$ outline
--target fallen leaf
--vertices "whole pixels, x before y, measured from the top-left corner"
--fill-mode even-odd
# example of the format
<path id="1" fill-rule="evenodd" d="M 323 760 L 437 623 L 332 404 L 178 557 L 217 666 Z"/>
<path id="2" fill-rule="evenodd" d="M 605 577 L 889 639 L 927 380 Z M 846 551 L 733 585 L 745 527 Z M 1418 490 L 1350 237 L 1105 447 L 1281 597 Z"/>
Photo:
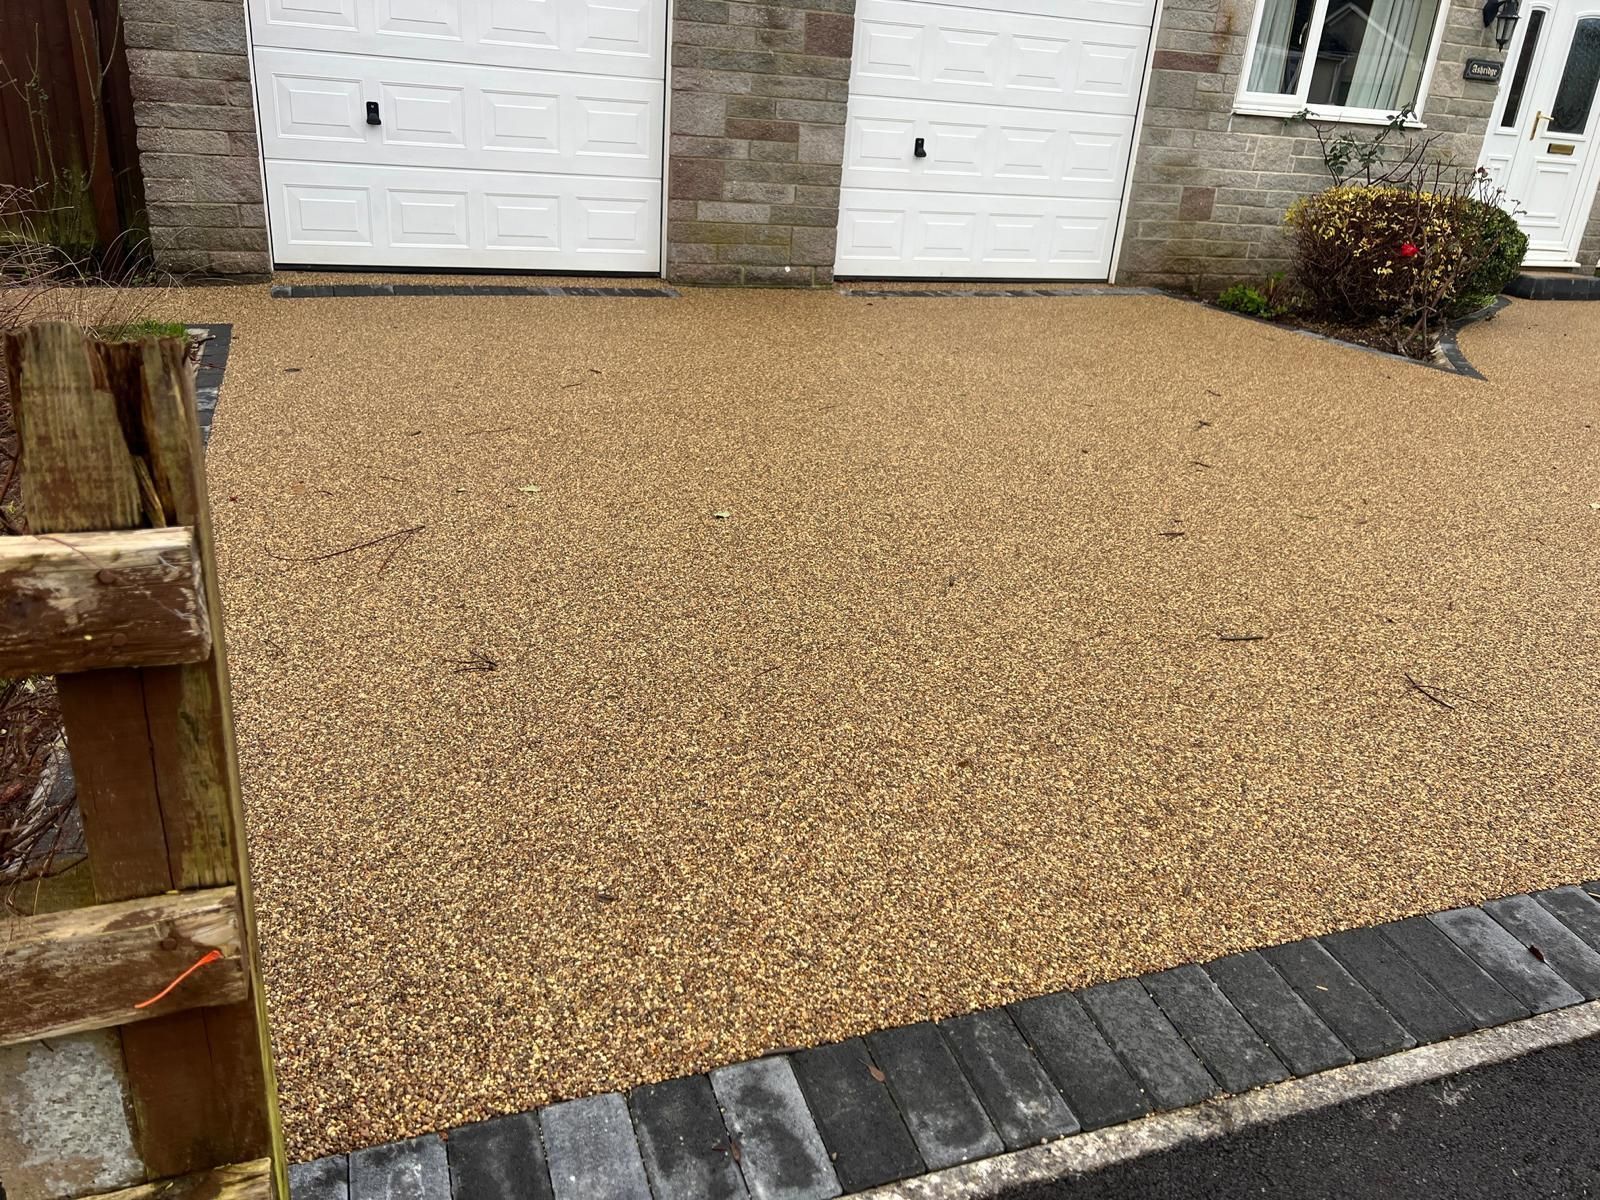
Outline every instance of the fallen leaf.
<path id="1" fill-rule="evenodd" d="M 518 487 L 518 490 L 526 494 L 536 494 L 541 492 L 540 485 L 524 485 Z"/>
<path id="2" fill-rule="evenodd" d="M 729 1144 L 729 1154 L 735 1164 L 742 1163 L 742 1149 L 738 1139 L 730 1137 Z"/>
<path id="3" fill-rule="evenodd" d="M 886 1074 L 874 1064 L 868 1064 L 868 1069 L 870 1074 L 875 1081 L 879 1083 L 886 1083 Z"/>
<path id="4" fill-rule="evenodd" d="M 1529 949 L 1531 953 L 1539 962 L 1543 963 L 1547 961 L 1546 956 L 1540 947 L 1536 945 L 1530 945 Z"/>
<path id="5" fill-rule="evenodd" d="M 727 519 L 731 517 L 731 512 L 726 510 L 718 510 L 712 513 L 713 519 Z"/>

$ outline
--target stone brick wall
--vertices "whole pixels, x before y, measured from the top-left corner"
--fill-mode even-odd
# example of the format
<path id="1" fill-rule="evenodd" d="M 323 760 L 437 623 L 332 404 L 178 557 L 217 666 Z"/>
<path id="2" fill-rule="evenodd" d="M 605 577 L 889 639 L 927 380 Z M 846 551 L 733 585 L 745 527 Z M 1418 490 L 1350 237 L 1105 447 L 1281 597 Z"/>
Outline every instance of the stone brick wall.
<path id="1" fill-rule="evenodd" d="M 1318 145 L 1307 126 L 1279 118 L 1240 116 L 1232 114 L 1256 0 L 1164 0 L 1118 271 L 1117 282 L 1176 287 L 1208 294 L 1240 279 L 1256 279 L 1288 266 L 1281 216 L 1293 200 L 1329 184 Z M 1422 116 L 1427 131 L 1413 135 L 1442 134 L 1437 153 L 1468 166 L 1475 164 L 1496 94 L 1494 85 L 1464 81 L 1462 73 L 1467 57 L 1502 57 L 1482 23 L 1479 0 L 1453 0 Z M 1375 127 L 1347 126 L 1356 133 L 1377 131 Z"/>
<path id="2" fill-rule="evenodd" d="M 830 283 L 832 277 L 855 0 L 678 0 L 673 24 L 672 103 L 668 184 L 668 279 L 684 283 L 812 286 Z"/>
<path id="3" fill-rule="evenodd" d="M 158 266 L 180 273 L 249 274 L 269 271 L 270 262 L 242 0 L 122 0 L 121 5 L 153 249 Z"/>

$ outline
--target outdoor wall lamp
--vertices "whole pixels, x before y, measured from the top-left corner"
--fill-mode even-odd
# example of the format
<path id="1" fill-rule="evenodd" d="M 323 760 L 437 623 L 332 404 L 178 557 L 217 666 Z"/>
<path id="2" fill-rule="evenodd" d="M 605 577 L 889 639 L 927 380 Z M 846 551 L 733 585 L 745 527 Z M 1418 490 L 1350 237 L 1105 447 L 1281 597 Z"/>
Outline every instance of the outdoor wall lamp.
<path id="1" fill-rule="evenodd" d="M 1495 25 L 1495 42 L 1502 51 L 1508 46 L 1512 38 L 1515 25 L 1520 15 L 1520 0 L 1486 0 L 1482 10 L 1484 26 Z"/>

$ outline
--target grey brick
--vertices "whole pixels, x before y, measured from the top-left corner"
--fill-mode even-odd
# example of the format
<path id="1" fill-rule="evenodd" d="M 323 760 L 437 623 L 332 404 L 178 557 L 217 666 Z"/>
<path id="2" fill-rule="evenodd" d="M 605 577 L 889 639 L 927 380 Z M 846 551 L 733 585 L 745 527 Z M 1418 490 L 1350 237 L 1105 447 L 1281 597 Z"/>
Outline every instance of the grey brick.
<path id="1" fill-rule="evenodd" d="M 1600 998 L 1600 954 L 1558 920 L 1552 912 L 1528 895 L 1515 895 L 1485 902 L 1482 908 L 1532 951 L 1536 947 L 1543 961 L 1588 999 Z"/>
<path id="2" fill-rule="evenodd" d="M 1359 1059 L 1365 1060 L 1415 1046 L 1415 1039 L 1316 941 L 1308 940 L 1263 949 L 1260 954 L 1285 978 L 1303 1000 L 1326 1022 Z"/>
<path id="3" fill-rule="evenodd" d="M 1241 1092 L 1286 1078 L 1287 1071 L 1246 1020 L 1225 997 L 1210 977 L 1198 966 L 1182 966 L 1142 977 L 1144 984 L 1160 1008 L 1223 1087 L 1230 1092 Z"/>
<path id="4" fill-rule="evenodd" d="M 1085 1129 L 1093 1129 L 1133 1119 L 1150 1111 L 1149 1099 L 1073 995 L 1062 992 L 1013 1004 L 1007 1009 L 1047 1069 Z"/>
<path id="5" fill-rule="evenodd" d="M 1433 915 L 1427 918 L 1534 1013 L 1544 1012 L 1582 1002 L 1582 995 L 1544 963 L 1537 960 L 1525 945 L 1481 909 L 1461 908 Z"/>
<path id="6" fill-rule="evenodd" d="M 451 1200 L 449 1174 L 445 1144 L 437 1135 L 428 1135 L 351 1152 L 349 1159 L 350 1200 Z"/>
<path id="7" fill-rule="evenodd" d="M 537 1113 L 521 1113 L 458 1127 L 451 1131 L 446 1144 L 454 1200 L 551 1200 L 553 1196 Z"/>
<path id="8" fill-rule="evenodd" d="M 869 1035 L 867 1042 L 888 1083 L 923 1158 L 930 1169 L 937 1170 L 1000 1153 L 1005 1147 L 937 1026 L 926 1021 Z"/>
<path id="9" fill-rule="evenodd" d="M 726 97 L 710 93 L 685 92 L 674 95 L 671 114 L 672 132 L 676 134 L 703 136 L 720 136 L 724 131 L 726 120 Z"/>
<path id="10" fill-rule="evenodd" d="M 836 256 L 836 223 L 825 226 L 798 226 L 794 228 L 791 239 L 792 260 L 795 265 L 832 266 Z"/>
<path id="11" fill-rule="evenodd" d="M 712 1086 L 722 1107 L 729 1133 L 740 1142 L 742 1172 L 753 1200 L 821 1200 L 841 1194 L 838 1181 L 788 1060 L 781 1058 L 768 1058 L 717 1069 L 711 1073 Z"/>
<path id="12" fill-rule="evenodd" d="M 555 1200 L 652 1200 L 626 1103 L 620 1095 L 611 1093 L 552 1105 L 539 1113 Z"/>
<path id="13" fill-rule="evenodd" d="M 306 1163 L 292 1164 L 289 1169 L 290 1200 L 349 1200 L 349 1170 L 348 1155 L 341 1154 L 322 1158 Z"/>
<path id="14" fill-rule="evenodd" d="M 1534 898 L 1556 916 L 1591 947 L 1600 951 L 1600 906 L 1594 893 L 1584 887 L 1567 886 L 1534 893 Z"/>
<path id="15" fill-rule="evenodd" d="M 1079 1123 L 1005 1009 L 990 1009 L 942 1021 L 941 1027 L 1007 1148 L 1017 1149 L 1078 1132 Z"/>
<path id="16" fill-rule="evenodd" d="M 831 1157 L 841 1186 L 852 1193 L 923 1173 L 926 1166 L 887 1085 L 873 1073 L 877 1066 L 862 1039 L 856 1038 L 803 1051 L 792 1056 L 793 1067 Z"/>
<path id="17" fill-rule="evenodd" d="M 1216 1082 L 1137 980 L 1123 980 L 1087 989 L 1078 996 L 1110 1044 L 1158 1108 L 1176 1108 L 1194 1104 L 1219 1093 Z"/>
<path id="18" fill-rule="evenodd" d="M 845 129 L 841 126 L 808 125 L 801 126 L 799 144 L 799 158 L 801 162 L 824 163 L 841 163 L 843 158 Z"/>
<path id="19" fill-rule="evenodd" d="M 1306 1075 L 1355 1061 L 1349 1050 L 1274 969 L 1254 951 L 1218 959 L 1204 968 L 1223 992 L 1282 1061 L 1297 1075 Z"/>
<path id="20" fill-rule="evenodd" d="M 1394 944 L 1434 982 L 1481 1029 L 1530 1016 L 1529 1009 L 1503 987 L 1424 915 L 1378 926 L 1377 930 Z"/>
<path id="21" fill-rule="evenodd" d="M 742 1175 L 732 1159 L 731 1144 L 707 1076 L 692 1076 L 634 1089 L 629 1097 L 640 1149 L 656 1200 L 737 1200 L 747 1194 Z"/>
<path id="22" fill-rule="evenodd" d="M 1320 941 L 1383 1006 L 1422 1043 L 1434 1042 L 1471 1031 L 1476 1026 L 1414 963 L 1380 933 L 1372 929 L 1356 929 L 1323 936 Z"/>

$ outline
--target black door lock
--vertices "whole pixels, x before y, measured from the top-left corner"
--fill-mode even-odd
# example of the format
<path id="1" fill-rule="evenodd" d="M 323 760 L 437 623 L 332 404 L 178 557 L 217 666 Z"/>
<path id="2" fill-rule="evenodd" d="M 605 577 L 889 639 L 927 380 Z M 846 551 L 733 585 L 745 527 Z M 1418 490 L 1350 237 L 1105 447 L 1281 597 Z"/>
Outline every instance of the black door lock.
<path id="1" fill-rule="evenodd" d="M 373 126 L 378 126 L 382 124 L 378 102 L 369 102 L 366 103 L 366 124 Z"/>
<path id="2" fill-rule="evenodd" d="M 918 158 L 925 158 L 927 154 L 925 147 L 925 141 L 924 137 L 919 136 L 914 139 L 913 157 Z M 376 107 L 369 105 L 369 109 Z"/>

